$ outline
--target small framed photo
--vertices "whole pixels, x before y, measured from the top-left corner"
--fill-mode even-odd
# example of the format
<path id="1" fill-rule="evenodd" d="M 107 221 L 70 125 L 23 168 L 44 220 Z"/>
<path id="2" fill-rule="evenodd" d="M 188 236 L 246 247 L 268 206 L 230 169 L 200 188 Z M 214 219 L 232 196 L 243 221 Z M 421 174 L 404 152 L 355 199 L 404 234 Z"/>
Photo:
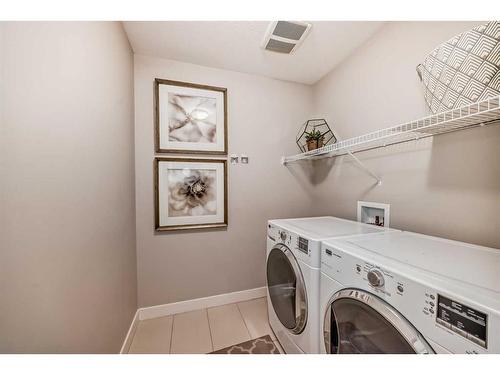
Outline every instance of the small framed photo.
<path id="1" fill-rule="evenodd" d="M 169 80 L 155 79 L 155 114 L 156 118 L 155 135 L 156 152 L 180 153 L 227 154 L 227 89 L 223 88 Z"/>
<path id="2" fill-rule="evenodd" d="M 175 158 L 155 158 L 154 164 L 155 176 L 155 226 L 157 231 L 167 231 L 188 229 L 215 228 L 227 227 L 228 223 L 227 206 L 227 169 L 226 160 Z"/>

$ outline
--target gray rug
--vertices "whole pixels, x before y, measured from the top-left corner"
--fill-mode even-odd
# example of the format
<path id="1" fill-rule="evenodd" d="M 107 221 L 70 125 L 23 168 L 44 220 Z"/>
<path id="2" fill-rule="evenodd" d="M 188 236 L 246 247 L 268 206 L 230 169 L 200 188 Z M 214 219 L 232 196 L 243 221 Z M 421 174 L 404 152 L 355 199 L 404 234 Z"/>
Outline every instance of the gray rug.
<path id="1" fill-rule="evenodd" d="M 274 344 L 270 336 L 266 335 L 255 339 L 251 340 L 238 344 L 215 351 L 209 354 L 280 354 L 278 348 Z"/>

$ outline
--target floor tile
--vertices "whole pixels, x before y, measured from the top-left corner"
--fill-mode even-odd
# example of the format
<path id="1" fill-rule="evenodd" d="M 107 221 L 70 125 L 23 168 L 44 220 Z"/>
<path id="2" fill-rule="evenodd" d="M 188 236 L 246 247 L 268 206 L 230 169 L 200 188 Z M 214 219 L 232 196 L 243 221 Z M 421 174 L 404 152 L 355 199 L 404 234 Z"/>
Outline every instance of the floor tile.
<path id="1" fill-rule="evenodd" d="M 203 309 L 174 315 L 172 336 L 171 351 L 172 354 L 179 353 L 191 354 L 208 353 L 213 351 L 209 325 L 207 315 L 207 310 Z"/>
<path id="2" fill-rule="evenodd" d="M 207 309 L 208 313 L 214 351 L 236 344 L 244 342 L 251 339 L 241 314 L 236 304 L 230 304 Z"/>
<path id="3" fill-rule="evenodd" d="M 172 323 L 173 319 L 172 316 L 158 318 L 139 321 L 132 343 L 128 352 L 133 354 L 146 353 L 156 354 L 169 353 L 172 330 Z"/>
<path id="4" fill-rule="evenodd" d="M 269 334 L 274 341 L 275 337 L 269 325 L 267 306 L 266 298 L 258 298 L 260 299 L 255 299 L 238 303 L 238 306 L 240 310 L 251 337 L 253 339 Z"/>

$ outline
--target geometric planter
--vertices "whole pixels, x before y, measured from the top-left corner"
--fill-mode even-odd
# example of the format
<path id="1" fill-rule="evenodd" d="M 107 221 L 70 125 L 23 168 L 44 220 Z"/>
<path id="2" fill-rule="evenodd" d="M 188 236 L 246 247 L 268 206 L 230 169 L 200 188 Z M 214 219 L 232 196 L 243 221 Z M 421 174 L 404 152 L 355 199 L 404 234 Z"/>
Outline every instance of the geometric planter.
<path id="1" fill-rule="evenodd" d="M 296 138 L 296 142 L 301 152 L 307 152 L 308 148 L 306 139 L 307 133 L 314 131 L 320 131 L 323 138 L 323 146 L 330 144 L 336 143 L 337 139 L 327 123 L 325 119 L 312 119 L 303 124 Z"/>

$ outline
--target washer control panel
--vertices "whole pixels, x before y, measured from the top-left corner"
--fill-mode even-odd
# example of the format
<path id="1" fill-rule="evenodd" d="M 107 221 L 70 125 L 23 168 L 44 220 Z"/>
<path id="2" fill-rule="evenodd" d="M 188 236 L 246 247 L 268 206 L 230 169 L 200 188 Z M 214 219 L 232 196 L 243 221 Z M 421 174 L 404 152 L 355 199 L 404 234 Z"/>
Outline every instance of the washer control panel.
<path id="1" fill-rule="evenodd" d="M 437 301 L 437 313 L 436 320 L 437 324 L 445 327 L 467 339 L 485 348 L 487 347 L 487 315 L 460 302 L 453 300 L 442 295 L 438 294 Z"/>
<path id="2" fill-rule="evenodd" d="M 369 290 L 386 298 L 396 294 L 402 295 L 404 291 L 404 281 L 396 280 L 393 273 L 375 264 L 357 259 L 342 253 L 333 248 L 325 247 L 322 249 L 321 270 L 345 285 L 351 285 Z"/>

